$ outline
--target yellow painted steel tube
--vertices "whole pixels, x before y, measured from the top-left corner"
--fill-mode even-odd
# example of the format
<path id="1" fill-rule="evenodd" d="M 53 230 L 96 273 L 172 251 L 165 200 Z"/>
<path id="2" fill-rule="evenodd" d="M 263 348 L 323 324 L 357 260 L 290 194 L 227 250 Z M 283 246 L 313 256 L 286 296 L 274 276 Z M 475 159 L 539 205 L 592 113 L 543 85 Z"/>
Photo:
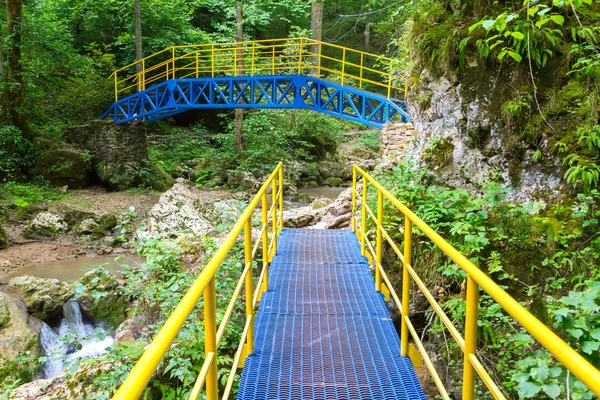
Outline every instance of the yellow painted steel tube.
<path id="1" fill-rule="evenodd" d="M 469 361 L 477 372 L 481 379 L 488 389 L 492 394 L 496 400 L 507 400 L 503 394 L 492 379 L 488 373 L 485 368 L 474 354 L 469 354 Z"/>
<path id="2" fill-rule="evenodd" d="M 382 234 L 383 212 L 383 198 L 382 193 L 378 191 L 378 203 L 377 214 L 376 247 L 376 265 L 380 265 L 382 261 Z M 381 278 L 380 269 L 376 268 L 375 286 L 377 291 L 381 292 Z"/>
<path id="3" fill-rule="evenodd" d="M 476 282 L 471 278 L 467 276 L 466 301 L 465 336 L 463 375 L 462 400 L 473 400 L 475 395 L 475 371 L 470 360 L 470 355 L 476 355 L 477 335 L 477 328 L 479 293 L 479 288 Z"/>
<path id="4" fill-rule="evenodd" d="M 230 319 L 232 313 L 235 307 L 236 301 L 241 291 L 242 286 L 245 282 L 245 279 L 250 269 L 250 265 L 246 265 L 242 273 L 230 300 L 221 322 L 219 325 L 216 336 L 216 346 L 218 347 L 225 332 L 226 327 Z"/>
<path id="5" fill-rule="evenodd" d="M 245 294 L 246 318 L 252 318 L 254 313 L 253 294 L 253 274 L 252 261 L 253 263 L 252 254 L 252 223 L 251 218 L 246 221 L 244 231 L 245 253 L 245 264 L 249 270 L 245 278 Z M 252 323 L 248 330 L 247 343 L 248 354 L 254 354 L 254 341 L 253 328 Z"/>
<path id="6" fill-rule="evenodd" d="M 280 231 L 283 227 L 283 215 L 284 211 L 283 204 L 283 169 L 279 169 L 279 190 L 278 194 L 279 200 L 279 210 L 281 217 L 280 222 L 278 225 Z"/>
<path id="7" fill-rule="evenodd" d="M 361 254 L 365 257 L 365 250 L 366 228 L 366 214 L 367 192 L 367 181 L 363 176 L 362 185 L 362 194 L 361 225 L 361 233 L 362 231 L 361 240 Z"/>
<path id="8" fill-rule="evenodd" d="M 403 279 L 402 280 L 402 312 L 403 322 L 401 326 L 401 357 L 408 357 L 408 327 L 404 320 L 409 318 L 410 288 L 410 275 L 408 269 L 411 263 L 412 245 L 412 222 L 407 216 L 405 219 L 404 244 Z"/>
<path id="9" fill-rule="evenodd" d="M 356 199 L 357 179 L 357 175 L 356 168 L 353 167 L 352 176 L 352 212 L 351 221 L 352 231 L 356 233 Z"/>
<path id="10" fill-rule="evenodd" d="M 214 276 L 213 276 L 204 292 L 204 335 L 205 355 L 207 356 L 211 353 L 217 353 L 216 330 L 216 284 Z M 211 361 L 209 365 L 206 381 L 206 396 L 207 400 L 218 400 L 218 378 L 217 361 L 215 356 Z"/>
<path id="11" fill-rule="evenodd" d="M 268 205 L 267 194 L 266 192 L 261 196 L 262 202 L 262 207 L 261 209 L 263 230 L 262 239 L 262 255 L 264 275 L 263 286 L 262 288 L 263 292 L 266 292 L 268 287 L 268 264 L 269 260 L 268 245 L 268 211 L 267 209 Z"/>
<path id="12" fill-rule="evenodd" d="M 237 239 L 243 228 L 246 220 L 250 218 L 261 196 L 266 193 L 268 186 L 282 167 L 280 162 L 248 206 L 218 249 L 172 313 L 114 396 L 113 399 L 121 400 L 126 399 L 137 399 L 143 391 L 153 373 L 187 318 L 195 306 L 199 298 L 213 279 L 217 269 Z"/>
<path id="13" fill-rule="evenodd" d="M 211 366 L 213 360 L 216 355 L 211 352 L 206 355 L 205 361 L 196 381 L 188 399 L 189 400 L 195 400 L 198 398 L 201 391 L 204 385 L 209 370 L 210 364 Z"/>
<path id="14" fill-rule="evenodd" d="M 224 400 L 228 399 L 232 389 L 236 372 L 243 352 L 243 346 L 244 340 L 247 336 L 249 342 L 253 324 L 253 315 L 247 316 L 246 321 L 240 342 L 234 358 L 230 374 L 225 387 L 222 399 Z"/>
<path id="15" fill-rule="evenodd" d="M 408 218 L 446 254 L 458 265 L 487 293 L 497 302 L 542 345 L 548 350 L 595 394 L 600 397 L 600 372 L 584 358 L 541 322 L 502 289 L 488 276 L 445 240 L 389 192 L 359 167 L 356 167 L 358 172 L 362 175 L 364 180 L 368 181 L 380 190 L 386 198 Z"/>

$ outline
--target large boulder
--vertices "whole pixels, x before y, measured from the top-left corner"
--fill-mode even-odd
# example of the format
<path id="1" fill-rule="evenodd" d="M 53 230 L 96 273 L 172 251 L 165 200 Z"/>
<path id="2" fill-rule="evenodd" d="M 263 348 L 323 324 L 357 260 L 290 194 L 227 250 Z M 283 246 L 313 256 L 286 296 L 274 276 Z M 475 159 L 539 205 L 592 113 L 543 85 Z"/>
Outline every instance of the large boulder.
<path id="1" fill-rule="evenodd" d="M 37 215 L 31 223 L 24 231 L 24 236 L 31 239 L 55 239 L 62 233 L 68 231 L 68 225 L 60 215 L 48 212 L 42 212 Z"/>
<path id="2" fill-rule="evenodd" d="M 20 276 L 9 280 L 8 287 L 19 295 L 29 312 L 42 320 L 55 315 L 59 313 L 65 303 L 75 294 L 75 290 L 68 284 L 64 282 L 60 282 L 56 279 L 41 278 L 30 276 Z"/>
<path id="3" fill-rule="evenodd" d="M 90 229 L 85 225 L 89 225 L 91 220 L 101 227 L 103 231 L 109 231 L 115 228 L 118 222 L 117 214 L 111 213 L 107 213 L 103 214 L 92 211 L 67 202 L 59 202 L 49 209 L 54 213 L 60 215 L 70 227 L 75 227 L 76 234 L 78 230 L 78 225 L 84 225 L 82 226 L 84 233 L 82 234 L 91 233 Z M 85 224 L 82 222 L 88 220 Z"/>
<path id="4" fill-rule="evenodd" d="M 38 138 L 35 145 L 36 149 L 40 149 L 35 160 L 34 166 L 28 172 L 31 177 L 41 176 L 46 180 L 56 185 L 67 185 L 71 188 L 78 188 L 86 186 L 90 180 L 92 168 L 90 153 L 84 150 L 74 146 L 45 138 Z"/>
<path id="5" fill-rule="evenodd" d="M 15 300 L 7 294 L 0 292 L 0 387 L 4 387 L 17 380 L 28 381 L 35 377 L 39 371 L 39 366 L 36 362 L 40 355 L 39 334 L 29 323 L 29 318 L 25 310 L 20 307 Z"/>
<path id="6" fill-rule="evenodd" d="M 84 236 L 91 239 L 99 239 L 105 236 L 105 229 L 98 223 L 92 218 L 89 218 L 82 221 L 75 227 L 75 231 L 76 235 L 80 236 Z"/>
<path id="7" fill-rule="evenodd" d="M 352 166 L 337 162 L 333 161 L 324 161 L 319 164 L 319 168 L 321 175 L 323 179 L 334 178 L 338 178 L 342 180 L 342 181 L 346 181 L 352 178 Z"/>
<path id="8" fill-rule="evenodd" d="M 7 235 L 6 233 L 2 227 L 0 227 L 0 250 L 5 249 L 8 245 Z"/>
<path id="9" fill-rule="evenodd" d="M 138 236 L 143 237 L 152 237 L 175 238 L 183 234 L 190 233 L 197 236 L 203 236 L 214 232 L 211 222 L 203 215 L 203 206 L 201 202 L 188 186 L 182 183 L 177 183 L 170 189 L 161 195 L 158 203 L 154 205 L 149 214 L 147 230 L 143 231 L 138 229 Z"/>
<path id="10" fill-rule="evenodd" d="M 97 320 L 108 325 L 114 329 L 125 320 L 129 304 L 116 277 L 102 268 L 96 268 L 89 271 L 81 278 L 76 282 L 75 286 L 81 293 L 77 298 L 80 308 L 86 313 Z"/>

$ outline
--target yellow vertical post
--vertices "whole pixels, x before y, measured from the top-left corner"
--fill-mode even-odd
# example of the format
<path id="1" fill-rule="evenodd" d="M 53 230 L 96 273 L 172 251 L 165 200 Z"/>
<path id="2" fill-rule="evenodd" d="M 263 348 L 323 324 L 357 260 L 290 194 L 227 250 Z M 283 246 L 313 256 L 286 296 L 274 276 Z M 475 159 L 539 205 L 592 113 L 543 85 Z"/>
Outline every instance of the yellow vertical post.
<path id="1" fill-rule="evenodd" d="M 360 58 L 360 64 L 359 81 L 359 88 L 361 88 L 362 90 L 363 76 L 363 61 L 364 55 L 365 54 L 361 53 Z"/>
<path id="2" fill-rule="evenodd" d="M 218 394 L 217 360 L 216 353 L 217 349 L 216 336 L 216 291 L 215 278 L 213 277 L 206 288 L 204 294 L 204 321 L 205 353 L 207 356 L 211 352 L 215 354 L 209 368 L 206 380 L 206 396 L 207 400 L 218 400 Z"/>
<path id="3" fill-rule="evenodd" d="M 378 189 L 378 198 L 377 219 L 376 242 L 376 260 L 375 269 L 376 275 L 375 279 L 376 285 L 376 290 L 381 292 L 381 276 L 380 267 L 382 260 L 382 232 L 383 210 L 383 196 L 382 192 Z"/>
<path id="4" fill-rule="evenodd" d="M 392 74 L 389 74 L 388 85 L 387 98 L 390 99 L 391 97 L 392 78 Z"/>
<path id="5" fill-rule="evenodd" d="M 141 70 L 142 75 L 141 79 L 142 85 L 142 90 L 145 90 L 145 61 L 146 60 L 142 59 L 142 72 Z"/>
<path id="6" fill-rule="evenodd" d="M 277 207 L 275 206 L 277 202 L 277 180 L 274 176 L 271 187 L 272 194 L 271 198 L 272 214 L 271 216 L 272 220 L 272 239 L 273 245 L 269 261 L 271 261 L 274 255 L 276 250 L 277 240 Z"/>
<path id="7" fill-rule="evenodd" d="M 264 292 L 268 291 L 268 264 L 269 260 L 268 247 L 268 203 L 266 190 L 262 197 L 262 227 L 263 231 L 262 236 L 262 250 L 263 268 L 265 271 L 261 290 Z"/>
<path id="8" fill-rule="evenodd" d="M 254 76 L 254 72 L 255 58 L 255 43 L 253 40 L 252 44 L 252 48 L 251 65 L 251 76 Z"/>
<path id="9" fill-rule="evenodd" d="M 466 301 L 465 334 L 465 339 L 464 360 L 462 398 L 464 400 L 474 400 L 474 385 L 475 371 L 470 360 L 470 355 L 476 355 L 478 307 L 479 289 L 478 285 L 470 276 L 467 278 Z"/>
<path id="10" fill-rule="evenodd" d="M 367 181 L 364 175 L 362 181 L 362 192 L 361 215 L 361 255 L 366 256 L 365 246 L 366 228 L 367 224 L 366 223 L 366 217 L 367 213 L 366 212 L 367 190 Z"/>
<path id="11" fill-rule="evenodd" d="M 320 78 L 321 70 L 321 63 L 322 47 L 322 43 L 319 43 L 319 47 L 318 62 L 317 73 L 317 77 Z"/>
<path id="12" fill-rule="evenodd" d="M 272 71 L 272 75 L 275 75 L 275 45 L 273 45 L 272 50 L 272 63 L 271 67 Z"/>
<path id="13" fill-rule="evenodd" d="M 176 70 L 175 61 L 175 47 L 172 47 L 172 78 L 175 79 Z"/>
<path id="14" fill-rule="evenodd" d="M 198 78 L 199 76 L 199 53 L 197 50 L 195 53 L 195 72 L 195 77 Z"/>
<path id="15" fill-rule="evenodd" d="M 237 44 L 236 42 L 236 47 L 234 51 L 233 50 L 234 55 L 233 60 L 233 64 L 234 76 L 237 76 L 237 55 L 238 49 Z"/>
<path id="16" fill-rule="evenodd" d="M 299 50 L 298 67 L 298 75 L 302 74 L 301 73 L 302 63 L 303 43 L 303 40 L 304 39 L 300 38 L 299 46 Z"/>
<path id="17" fill-rule="evenodd" d="M 246 320 L 254 314 L 253 291 L 252 246 L 252 220 L 250 216 L 244 225 L 245 265 L 250 267 L 245 279 L 245 291 L 246 297 L 245 301 L 246 305 Z M 254 349 L 253 322 L 251 322 L 248 330 L 246 346 L 247 346 L 247 354 L 254 354 Z"/>
<path id="18" fill-rule="evenodd" d="M 346 54 L 346 50 L 344 47 L 342 57 L 342 62 L 341 81 L 341 85 L 344 85 L 345 75 L 345 62 Z"/>
<path id="19" fill-rule="evenodd" d="M 211 44 L 211 77 L 215 78 L 215 51 L 214 44 Z"/>
<path id="20" fill-rule="evenodd" d="M 405 215 L 404 248 L 404 256 L 402 288 L 402 314 L 401 337 L 401 357 L 408 357 L 408 345 L 409 333 L 408 326 L 406 321 L 409 317 L 410 287 L 410 275 L 407 267 L 411 264 L 412 242 L 412 221 Z"/>
<path id="21" fill-rule="evenodd" d="M 278 227 L 280 231 L 283 227 L 283 167 L 281 166 L 279 170 L 279 175 L 278 173 L 279 179 L 279 209 L 280 217 Z"/>
<path id="22" fill-rule="evenodd" d="M 114 76 L 114 88 L 115 98 L 115 102 L 118 101 L 118 87 L 117 74 L 115 71 Z"/>
<path id="23" fill-rule="evenodd" d="M 355 216 L 356 208 L 356 193 L 357 179 L 356 166 L 353 166 L 352 179 L 352 215 L 351 219 L 352 223 L 352 229 L 356 234 L 356 214 Z"/>
<path id="24" fill-rule="evenodd" d="M 409 76 L 407 75 L 405 78 L 405 85 L 404 92 L 404 96 L 403 98 L 405 102 L 407 101 L 408 87 Z"/>

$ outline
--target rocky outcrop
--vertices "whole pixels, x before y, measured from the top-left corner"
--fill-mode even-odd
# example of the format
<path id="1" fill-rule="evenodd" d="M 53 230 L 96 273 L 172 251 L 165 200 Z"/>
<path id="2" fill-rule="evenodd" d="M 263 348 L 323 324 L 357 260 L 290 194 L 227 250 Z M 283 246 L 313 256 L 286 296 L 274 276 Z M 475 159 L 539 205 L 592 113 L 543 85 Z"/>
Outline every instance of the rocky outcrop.
<path id="1" fill-rule="evenodd" d="M 37 375 L 39 366 L 36 361 L 40 355 L 39 334 L 29 323 L 29 318 L 25 310 L 20 307 L 15 300 L 5 293 L 0 292 L 0 388 L 19 379 L 29 381 Z M 24 356 L 25 360 L 17 360 L 19 356 Z"/>
<path id="2" fill-rule="evenodd" d="M 51 140 L 44 137 L 36 139 L 35 148 L 39 149 L 33 166 L 28 172 L 31 177 L 36 177 L 40 176 L 55 185 L 67 185 L 71 188 L 78 188 L 86 186 L 90 181 L 92 174 L 91 156 L 89 152 L 79 147 Z"/>
<path id="3" fill-rule="evenodd" d="M 8 245 L 8 241 L 6 232 L 5 231 L 1 226 L 0 228 L 0 250 L 6 249 Z"/>
<path id="4" fill-rule="evenodd" d="M 174 238 L 183 234 L 190 233 L 200 236 L 209 234 L 213 232 L 212 224 L 203 214 L 204 207 L 202 203 L 189 187 L 182 183 L 177 183 L 170 189 L 161 195 L 158 203 L 154 205 L 149 214 L 147 229 L 143 230 L 138 230 L 138 236 L 147 237 Z"/>
<path id="5" fill-rule="evenodd" d="M 62 233 L 66 232 L 69 228 L 68 225 L 60 215 L 48 212 L 43 212 L 38 214 L 30 224 L 24 231 L 24 236 L 28 238 L 44 240 L 45 239 L 55 239 Z"/>
<path id="6" fill-rule="evenodd" d="M 97 320 L 114 328 L 121 324 L 125 320 L 129 305 L 128 300 L 122 292 L 122 288 L 115 276 L 111 274 L 103 268 L 96 268 L 89 271 L 81 278 L 76 282 L 75 286 L 84 290 L 77 299 L 82 311 Z"/>
<path id="7" fill-rule="evenodd" d="M 349 228 L 351 221 L 352 193 L 352 189 L 348 188 L 341 193 L 335 201 L 320 208 L 314 208 L 312 205 L 307 207 L 301 207 L 284 212 L 284 226 L 292 228 L 303 228 L 308 227 L 318 229 L 334 229 Z M 317 202 L 314 206 L 321 205 Z"/>
<path id="8" fill-rule="evenodd" d="M 141 123 L 122 124 L 117 125 L 110 121 L 94 121 L 88 125 L 76 126 L 66 129 L 63 133 L 69 143 L 73 143 L 87 150 L 92 155 L 91 164 L 95 173 L 103 183 L 114 189 L 122 190 L 138 186 L 150 187 L 156 190 L 165 190 L 173 183 L 173 179 L 158 166 L 148 162 L 148 147 L 145 124 Z"/>
<path id="9" fill-rule="evenodd" d="M 8 284 L 9 288 L 17 293 L 22 300 L 26 307 L 28 312 L 41 319 L 45 319 L 59 313 L 65 303 L 75 294 L 75 291 L 68 283 L 60 282 L 56 279 L 49 279 L 30 276 L 19 276 L 10 280 Z"/>
<path id="10" fill-rule="evenodd" d="M 97 222 L 93 218 L 88 218 L 80 222 L 75 228 L 75 234 L 78 236 L 84 236 L 90 239 L 99 239 L 105 236 L 105 229 Z"/>
<path id="11" fill-rule="evenodd" d="M 106 233 L 114 229 L 118 223 L 117 215 L 113 213 L 98 213 L 67 203 L 58 203 L 50 209 L 53 213 L 60 215 L 69 226 L 70 228 L 74 229 L 75 234 L 81 236 L 89 236 L 93 239 L 101 238 Z"/>

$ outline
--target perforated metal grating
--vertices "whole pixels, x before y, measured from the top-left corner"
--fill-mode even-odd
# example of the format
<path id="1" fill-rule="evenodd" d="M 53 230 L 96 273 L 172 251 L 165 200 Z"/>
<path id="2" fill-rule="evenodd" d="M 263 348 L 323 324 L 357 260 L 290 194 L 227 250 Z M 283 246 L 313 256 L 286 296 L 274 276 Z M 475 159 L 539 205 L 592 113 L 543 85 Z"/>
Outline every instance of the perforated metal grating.
<path id="1" fill-rule="evenodd" d="M 256 316 L 255 333 L 255 354 L 246 358 L 237 399 L 387 399 L 426 399 L 416 376 L 409 358 L 399 357 L 400 343 L 382 296 L 374 290 L 374 281 L 365 258 L 361 256 L 359 245 L 352 231 L 332 230 L 306 230 L 284 229 L 280 236 L 277 253 L 271 265 L 269 276 L 269 292 L 264 293 Z"/>

